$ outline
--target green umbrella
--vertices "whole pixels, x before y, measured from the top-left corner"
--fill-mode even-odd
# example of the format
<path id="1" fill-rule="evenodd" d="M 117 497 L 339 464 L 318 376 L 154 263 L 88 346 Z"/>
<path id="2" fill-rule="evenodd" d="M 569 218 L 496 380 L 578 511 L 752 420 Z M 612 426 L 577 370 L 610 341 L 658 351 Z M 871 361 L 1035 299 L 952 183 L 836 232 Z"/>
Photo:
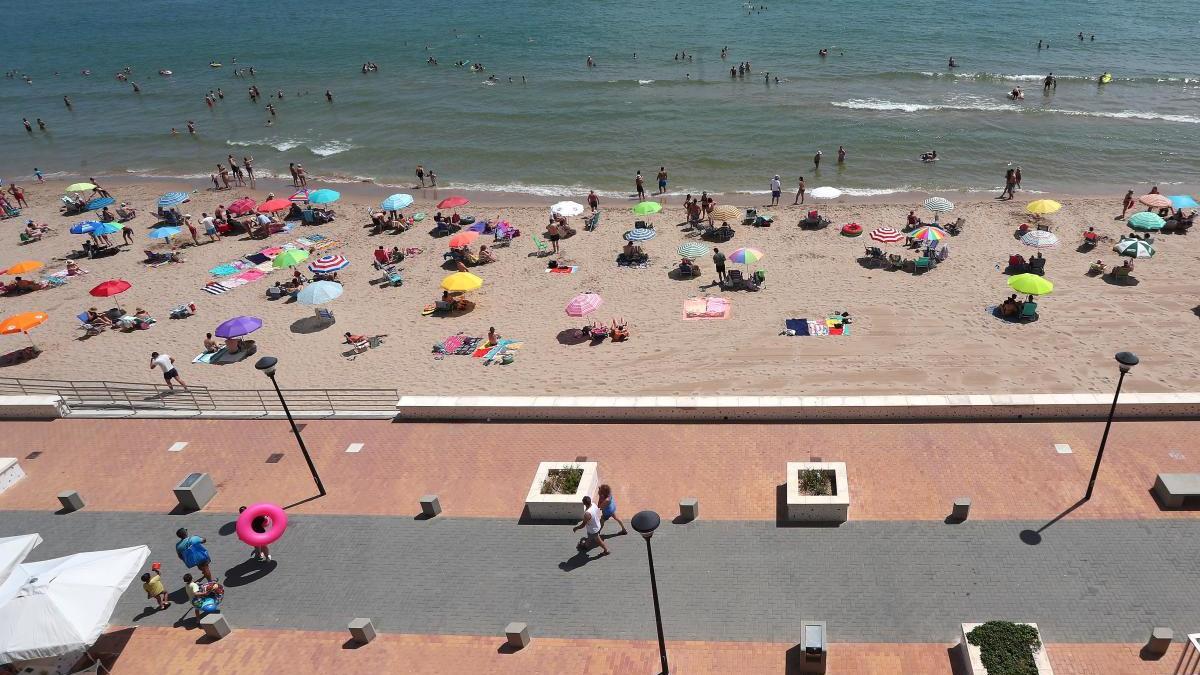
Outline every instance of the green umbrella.
<path id="1" fill-rule="evenodd" d="M 644 201 L 637 204 L 632 208 L 632 212 L 636 215 L 642 216 L 651 215 L 659 212 L 663 209 L 661 203 L 650 201 Z"/>
<path id="2" fill-rule="evenodd" d="M 1154 256 L 1155 251 L 1149 242 L 1137 239 L 1127 239 L 1118 243 L 1115 249 L 1118 254 L 1135 258 L 1149 258 Z"/>
<path id="3" fill-rule="evenodd" d="M 309 258 L 309 253 L 301 249 L 289 249 L 281 253 L 272 260 L 272 266 L 277 269 L 282 269 L 292 267 L 301 263 Z"/>
<path id="4" fill-rule="evenodd" d="M 1048 280 L 1038 275 L 1025 273 L 1013 276 L 1008 279 L 1008 286 L 1019 293 L 1029 295 L 1045 295 L 1051 293 L 1053 289 L 1053 284 Z"/>
<path id="5" fill-rule="evenodd" d="M 687 259 L 694 260 L 709 254 L 710 250 L 707 246 L 693 242 L 688 242 L 680 245 L 677 250 L 681 257 Z"/>
<path id="6" fill-rule="evenodd" d="M 1165 224 L 1164 219 L 1152 212 L 1147 211 L 1145 212 L 1139 212 L 1128 218 L 1127 223 L 1131 228 L 1141 230 L 1159 230 L 1163 228 Z"/>

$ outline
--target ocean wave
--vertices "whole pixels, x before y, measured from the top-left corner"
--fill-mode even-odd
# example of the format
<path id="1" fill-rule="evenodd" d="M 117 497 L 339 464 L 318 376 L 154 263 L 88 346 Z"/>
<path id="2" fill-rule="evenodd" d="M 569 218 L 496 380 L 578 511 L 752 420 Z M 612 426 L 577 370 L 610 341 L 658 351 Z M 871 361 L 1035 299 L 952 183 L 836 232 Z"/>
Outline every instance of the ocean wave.
<path id="1" fill-rule="evenodd" d="M 880 196 L 901 193 L 924 192 L 935 192 L 939 190 L 931 190 L 924 188 L 910 186 L 906 186 L 887 188 L 868 188 L 836 187 L 844 196 L 859 197 L 865 197 Z M 733 194 L 748 195 L 764 195 L 771 194 L 770 190 L 736 190 Z M 796 189 L 792 188 L 790 192 L 794 195 Z M 790 191 L 786 189 L 782 192 L 786 194 Z"/>
<path id="2" fill-rule="evenodd" d="M 263 139 L 252 141 L 226 140 L 226 145 L 237 147 L 269 147 L 281 152 L 286 152 L 302 145 L 304 141 L 293 139 L 285 139 L 281 140 L 273 139 Z"/>
<path id="3" fill-rule="evenodd" d="M 1009 103 L 993 103 L 981 101 L 964 101 L 935 104 L 902 103 L 879 99 L 853 99 L 845 101 L 831 102 L 832 106 L 849 109 L 909 113 L 929 111 L 971 111 L 1061 114 L 1062 115 L 1117 119 L 1135 119 L 1181 123 L 1200 124 L 1200 117 L 1186 115 L 1127 110 L 1118 112 L 1089 111 L 1022 106 Z"/>
<path id="4" fill-rule="evenodd" d="M 941 72 L 921 71 L 915 74 L 920 77 L 929 78 L 980 81 L 1031 82 L 1040 82 L 1044 80 L 1046 74 L 1013 74 L 978 72 L 973 73 L 963 72 Z M 1167 83 L 1190 84 L 1200 83 L 1200 78 L 1192 77 L 1166 77 L 1160 76 L 1126 77 L 1113 76 L 1113 82 L 1144 83 Z M 1098 75 L 1054 75 L 1058 81 L 1094 82 L 1098 81 Z M 887 73 L 892 76 L 904 76 L 910 73 L 899 72 Z"/>
<path id="5" fill-rule="evenodd" d="M 353 149 L 354 146 L 346 142 L 340 141 L 328 141 L 308 148 L 313 154 L 324 157 L 341 153 Z"/>
<path id="6" fill-rule="evenodd" d="M 268 147 L 280 152 L 286 152 L 303 147 L 313 154 L 324 157 L 341 153 L 353 149 L 353 145 L 346 141 L 337 140 L 325 141 L 312 141 L 290 138 L 279 139 L 271 138 L 272 139 L 249 140 L 226 140 L 226 145 L 237 147 Z"/>
<path id="7" fill-rule="evenodd" d="M 549 197 L 560 197 L 585 196 L 590 191 L 588 187 L 576 185 L 572 186 L 564 185 L 527 185 L 519 183 L 497 184 L 475 183 L 456 183 L 444 186 L 444 189 L 450 189 L 466 191 L 515 193 Z M 609 191 L 596 190 L 596 194 L 601 197 L 616 199 L 624 199 L 629 197 L 628 193 Z"/>
<path id="8" fill-rule="evenodd" d="M 652 79 L 640 79 L 637 81 L 639 85 L 647 85 L 652 84 L 656 81 Z"/>

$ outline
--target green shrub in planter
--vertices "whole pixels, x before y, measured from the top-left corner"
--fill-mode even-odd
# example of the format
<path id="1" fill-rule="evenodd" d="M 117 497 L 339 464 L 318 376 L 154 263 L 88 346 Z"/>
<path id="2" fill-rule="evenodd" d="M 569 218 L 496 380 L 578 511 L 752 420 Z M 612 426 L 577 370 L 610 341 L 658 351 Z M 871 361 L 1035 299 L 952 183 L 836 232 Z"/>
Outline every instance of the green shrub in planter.
<path id="1" fill-rule="evenodd" d="M 1037 675 L 1037 667 L 1032 654 L 1040 647 L 1037 630 L 1031 626 L 1004 621 L 990 621 L 980 625 L 967 634 L 967 638 L 971 645 L 979 646 L 982 664 L 986 668 L 988 675 Z"/>

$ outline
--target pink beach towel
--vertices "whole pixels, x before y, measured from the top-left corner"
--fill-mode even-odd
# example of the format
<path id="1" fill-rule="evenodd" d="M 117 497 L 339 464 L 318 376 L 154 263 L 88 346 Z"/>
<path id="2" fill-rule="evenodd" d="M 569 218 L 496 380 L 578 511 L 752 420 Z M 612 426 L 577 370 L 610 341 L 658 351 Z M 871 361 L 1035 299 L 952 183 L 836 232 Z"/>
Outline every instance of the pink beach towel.
<path id="1" fill-rule="evenodd" d="M 244 280 L 244 281 L 248 282 L 257 280 L 265 276 L 265 273 L 257 269 L 252 268 L 241 273 L 235 276 L 235 278 Z"/>

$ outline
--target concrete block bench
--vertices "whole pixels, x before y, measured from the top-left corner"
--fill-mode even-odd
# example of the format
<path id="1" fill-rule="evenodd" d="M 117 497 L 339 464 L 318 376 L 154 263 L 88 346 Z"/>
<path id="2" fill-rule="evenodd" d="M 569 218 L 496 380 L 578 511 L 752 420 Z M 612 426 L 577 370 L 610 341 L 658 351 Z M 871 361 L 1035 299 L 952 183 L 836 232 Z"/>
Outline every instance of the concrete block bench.
<path id="1" fill-rule="evenodd" d="M 1200 474 L 1195 473 L 1191 474 L 1158 474 L 1153 489 L 1154 495 L 1165 508 L 1180 508 L 1184 506 L 1185 499 L 1200 497 Z"/>
<path id="2" fill-rule="evenodd" d="M 70 413 L 70 409 L 61 397 L 56 395 L 43 395 L 29 396 L 23 395 L 21 396 L 0 396 L 0 418 L 19 419 L 59 419 Z"/>

